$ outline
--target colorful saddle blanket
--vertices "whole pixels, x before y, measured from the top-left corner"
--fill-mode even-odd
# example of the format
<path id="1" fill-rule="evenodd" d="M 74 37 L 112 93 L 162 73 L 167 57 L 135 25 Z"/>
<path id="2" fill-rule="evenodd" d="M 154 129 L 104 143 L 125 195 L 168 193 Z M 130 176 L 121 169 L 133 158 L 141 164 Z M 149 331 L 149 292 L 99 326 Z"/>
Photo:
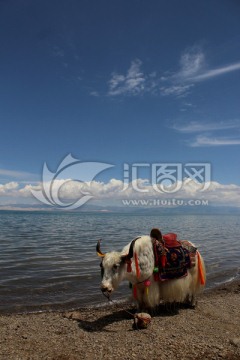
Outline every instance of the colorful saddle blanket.
<path id="1" fill-rule="evenodd" d="M 183 277 L 187 275 L 187 270 L 195 265 L 195 257 L 197 249 L 191 245 L 188 241 L 181 241 L 183 242 L 177 240 L 177 235 L 173 233 L 170 233 L 163 236 L 164 245 L 160 242 L 154 242 L 155 265 L 155 269 L 159 269 L 154 275 L 156 281 L 164 281 Z"/>

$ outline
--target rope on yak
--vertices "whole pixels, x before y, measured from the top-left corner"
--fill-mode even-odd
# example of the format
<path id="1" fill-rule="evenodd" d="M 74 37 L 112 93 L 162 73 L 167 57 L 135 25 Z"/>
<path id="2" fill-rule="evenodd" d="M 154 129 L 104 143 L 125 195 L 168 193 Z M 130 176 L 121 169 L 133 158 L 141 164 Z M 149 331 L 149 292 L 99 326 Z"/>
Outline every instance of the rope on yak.
<path id="1" fill-rule="evenodd" d="M 151 321 L 151 317 L 149 314 L 145 313 L 139 313 L 133 314 L 130 312 L 124 309 L 120 309 L 123 311 L 132 317 L 133 317 L 134 321 L 133 325 L 133 329 L 137 330 L 142 329 L 146 329 L 148 325 L 149 325 Z M 110 302 L 118 308 L 119 308 L 119 305 L 114 301 L 110 298 L 110 293 L 107 293 L 107 294 L 103 292 L 103 294 L 108 300 L 108 302 Z"/>

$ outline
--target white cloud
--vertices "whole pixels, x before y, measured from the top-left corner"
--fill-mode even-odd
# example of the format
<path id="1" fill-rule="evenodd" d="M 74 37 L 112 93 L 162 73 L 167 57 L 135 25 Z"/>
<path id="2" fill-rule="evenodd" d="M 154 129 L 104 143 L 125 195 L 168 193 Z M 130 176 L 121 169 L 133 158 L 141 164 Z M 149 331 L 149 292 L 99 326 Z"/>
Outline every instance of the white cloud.
<path id="1" fill-rule="evenodd" d="M 186 97 L 191 92 L 193 88 L 198 82 L 210 80 L 211 78 L 220 76 L 227 73 L 240 70 L 240 62 L 235 63 L 216 68 L 210 69 L 208 67 L 205 54 L 201 47 L 194 45 L 194 46 L 184 51 L 179 60 L 179 69 L 173 72 L 166 71 L 159 75 L 157 73 L 155 69 L 148 74 L 142 70 L 143 64 L 139 58 L 132 61 L 130 66 L 126 73 L 113 73 L 108 83 L 109 88 L 108 93 L 109 96 L 117 96 L 122 95 L 135 96 L 147 93 L 154 95 L 181 97 Z"/>
<path id="2" fill-rule="evenodd" d="M 110 96 L 129 95 L 134 96 L 141 95 L 145 93 L 148 93 L 156 95 L 160 93 L 163 96 L 168 96 L 172 95 L 174 96 L 181 97 L 186 96 L 190 88 L 194 86 L 193 84 L 179 84 L 176 80 L 172 75 L 167 77 L 163 77 L 159 78 L 156 71 L 152 71 L 150 74 L 144 73 L 141 69 L 143 64 L 141 60 L 135 59 L 132 63 L 126 74 L 113 73 L 111 78 L 109 82 L 109 88 L 108 95 Z M 166 84 L 161 84 L 161 82 L 166 82 Z"/>
<path id="3" fill-rule="evenodd" d="M 11 182 L 4 184 L 0 184 L 0 195 L 2 195 L 11 194 L 12 190 L 16 190 L 18 188 L 19 184 L 16 182 Z"/>
<path id="4" fill-rule="evenodd" d="M 207 80 L 213 77 L 215 77 L 229 73 L 235 71 L 240 70 L 240 62 L 234 64 L 223 66 L 224 67 L 208 70 L 197 75 L 191 78 L 192 81 L 200 81 Z"/>
<path id="5" fill-rule="evenodd" d="M 101 96 L 99 94 L 99 92 L 95 91 L 91 91 L 90 94 L 92 96 L 97 97 Z"/>
<path id="6" fill-rule="evenodd" d="M 133 184 L 129 184 L 126 190 L 123 191 L 124 184 L 123 181 L 116 179 L 112 179 L 106 183 L 95 181 L 86 184 L 75 181 L 67 180 L 57 180 L 59 183 L 57 187 L 59 190 L 62 201 L 72 199 L 70 200 L 76 201 L 81 197 L 83 193 L 89 192 L 95 200 L 99 200 L 103 202 L 109 200 L 113 201 L 125 199 L 179 199 L 183 200 L 196 199 L 203 199 L 208 200 L 210 205 L 223 205 L 236 206 L 240 207 L 240 186 L 235 184 L 221 184 L 215 181 L 209 182 L 207 190 L 201 191 L 204 184 L 198 184 L 192 180 L 186 179 L 182 182 L 173 185 L 173 186 L 178 185 L 179 189 L 177 192 L 169 193 L 163 193 L 157 192 L 155 188 L 151 185 L 147 179 L 138 179 Z M 38 190 L 41 188 L 41 184 L 34 186 L 29 184 L 22 188 L 20 188 L 18 183 L 12 182 L 4 185 L 0 185 L 0 197 L 2 198 L 1 205 L 10 204 L 8 199 L 12 199 L 11 202 L 15 204 L 25 204 L 29 199 L 29 203 L 33 203 L 33 198 L 31 194 L 31 189 Z M 143 192 L 136 191 L 136 187 L 147 191 Z M 36 199 L 34 203 L 38 203 Z"/>
<path id="7" fill-rule="evenodd" d="M 22 196 L 27 197 L 32 196 L 31 191 L 32 190 L 41 190 L 41 184 L 34 185 L 28 184 L 23 187 L 24 188 L 19 189 L 19 192 L 18 192 L 20 196 Z"/>
<path id="8" fill-rule="evenodd" d="M 235 71 L 240 70 L 240 62 L 235 63 L 212 69 L 209 69 L 206 64 L 205 55 L 202 49 L 198 47 L 194 46 L 193 47 L 184 52 L 185 53 L 181 56 L 180 63 L 180 70 L 174 74 L 173 78 L 179 79 L 179 81 L 190 82 L 195 82 L 207 80 L 211 78 L 219 76 Z"/>
<path id="9" fill-rule="evenodd" d="M 162 87 L 160 87 L 160 89 L 161 95 L 166 96 L 175 95 L 173 96 L 179 97 L 183 97 L 187 96 L 189 89 L 193 87 L 195 85 L 191 84 L 189 85 L 173 85 Z"/>
<path id="10" fill-rule="evenodd" d="M 239 129 L 240 127 L 240 121 L 238 120 L 229 120 L 231 121 L 211 122 L 202 122 L 192 121 L 188 123 L 177 123 L 172 126 L 173 129 L 178 131 L 182 133 L 189 133 L 200 132 L 215 131 L 233 129 Z"/>
<path id="11" fill-rule="evenodd" d="M 194 82 L 189 80 L 194 76 L 200 72 L 205 66 L 205 55 L 199 47 L 194 46 L 183 53 L 180 59 L 180 68 L 176 73 L 161 77 L 161 80 L 166 84 L 160 88 L 161 95 L 165 96 L 186 97 L 190 93 L 190 89 L 194 87 Z"/>
<path id="12" fill-rule="evenodd" d="M 227 146 L 240 145 L 240 132 L 239 134 L 240 126 L 240 120 L 229 120 L 231 121 L 211 122 L 201 122 L 193 121 L 189 123 L 175 123 L 171 128 L 181 133 L 186 134 L 201 133 L 194 138 L 186 140 L 185 142 L 188 146 L 193 147 L 206 147 Z M 230 136 L 230 130 L 232 130 L 232 134 Z M 228 130 L 228 135 L 225 134 Z M 224 135 L 220 134 L 224 133 Z"/>
<path id="13" fill-rule="evenodd" d="M 205 66 L 205 56 L 201 49 L 197 47 L 193 47 L 187 51 L 185 51 L 181 57 L 180 61 L 180 65 L 181 67 L 179 72 L 177 75 L 178 77 L 187 78 L 191 77 L 203 70 Z"/>
<path id="14" fill-rule="evenodd" d="M 197 82 L 210 80 L 212 78 L 216 77 L 232 72 L 240 70 L 240 62 L 235 63 L 226 65 L 218 68 L 209 69 L 206 62 L 206 57 L 203 51 L 200 47 L 194 46 L 186 50 L 182 55 L 180 59 L 180 65 L 179 70 L 174 73 L 170 75 L 161 77 L 161 80 L 167 84 L 161 88 L 162 95 L 166 95 L 179 97 L 180 96 L 182 97 L 188 95 L 190 90 Z"/>
<path id="15" fill-rule="evenodd" d="M 225 146 L 240 145 L 240 140 L 239 138 L 225 137 L 211 137 L 199 135 L 199 136 L 196 137 L 196 139 L 188 144 L 192 147 L 216 146 Z"/>
<path id="16" fill-rule="evenodd" d="M 3 169 L 0 168 L 0 175 L 7 177 L 20 178 L 22 178 L 31 176 L 31 177 L 35 175 L 26 172 L 20 171 L 9 170 Z"/>
<path id="17" fill-rule="evenodd" d="M 132 62 L 130 67 L 125 75 L 121 74 L 113 73 L 111 78 L 109 82 L 109 90 L 108 94 L 111 96 L 121 95 L 125 94 L 130 95 L 136 95 L 140 94 L 145 91 L 145 86 L 146 78 L 144 74 L 140 69 L 142 64 L 141 60 L 137 59 L 136 59 Z"/>

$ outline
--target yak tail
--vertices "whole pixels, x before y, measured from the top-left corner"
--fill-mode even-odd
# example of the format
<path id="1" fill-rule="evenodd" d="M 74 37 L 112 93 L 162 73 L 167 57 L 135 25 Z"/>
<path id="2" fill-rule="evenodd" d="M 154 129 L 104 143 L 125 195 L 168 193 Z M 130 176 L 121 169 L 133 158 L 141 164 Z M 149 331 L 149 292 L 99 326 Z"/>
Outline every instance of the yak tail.
<path id="1" fill-rule="evenodd" d="M 204 265 L 199 252 L 197 250 L 198 262 L 198 271 L 200 283 L 201 285 L 205 285 L 206 281 L 205 272 Z"/>

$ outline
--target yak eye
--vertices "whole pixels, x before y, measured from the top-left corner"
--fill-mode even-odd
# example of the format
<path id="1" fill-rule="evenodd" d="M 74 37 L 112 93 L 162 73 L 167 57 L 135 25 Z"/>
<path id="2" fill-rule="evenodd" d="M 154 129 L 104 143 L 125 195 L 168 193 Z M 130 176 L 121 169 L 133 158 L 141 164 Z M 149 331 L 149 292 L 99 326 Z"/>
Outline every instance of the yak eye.
<path id="1" fill-rule="evenodd" d="M 114 264 L 113 267 L 114 270 L 117 270 L 119 266 L 118 264 Z"/>

